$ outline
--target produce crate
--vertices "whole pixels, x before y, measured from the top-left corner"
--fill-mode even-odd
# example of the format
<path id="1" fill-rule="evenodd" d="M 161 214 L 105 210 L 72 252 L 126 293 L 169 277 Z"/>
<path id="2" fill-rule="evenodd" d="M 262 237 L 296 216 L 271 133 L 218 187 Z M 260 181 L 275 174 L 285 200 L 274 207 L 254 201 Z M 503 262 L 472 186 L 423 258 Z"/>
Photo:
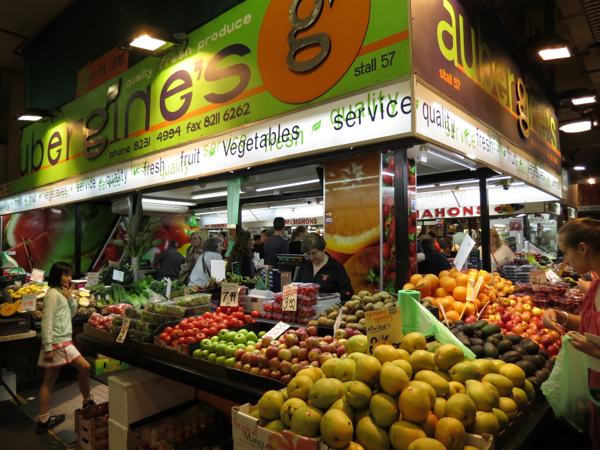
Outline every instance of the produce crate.
<path id="1" fill-rule="evenodd" d="M 32 329 L 31 324 L 31 315 L 18 315 L 15 317 L 4 318 L 0 319 L 0 336 L 4 336 L 13 334 L 24 333 L 28 332 Z"/>
<path id="2" fill-rule="evenodd" d="M 91 450 L 107 448 L 108 444 L 108 422 L 109 418 L 108 413 L 108 402 L 99 404 L 83 409 L 76 410 L 74 418 L 75 422 L 76 443 L 84 450 Z"/>
<path id="3" fill-rule="evenodd" d="M 96 375 L 127 369 L 129 368 L 129 364 L 122 362 L 112 358 L 107 357 L 99 354 L 97 358 L 85 357 L 90 364 L 92 373 Z"/>
<path id="4" fill-rule="evenodd" d="M 10 274 L 12 275 L 0 276 L 0 289 L 4 289 L 8 286 L 13 285 L 18 282 L 22 284 L 25 284 L 27 279 L 27 274 Z"/>
<path id="5" fill-rule="evenodd" d="M 519 412 L 516 418 L 509 424 L 507 428 L 501 431 L 496 440 L 496 444 L 497 448 L 501 448 L 511 439 L 518 433 L 522 430 L 522 426 L 529 418 L 532 414 L 536 407 L 536 403 L 535 400 L 531 400 L 523 410 Z"/>

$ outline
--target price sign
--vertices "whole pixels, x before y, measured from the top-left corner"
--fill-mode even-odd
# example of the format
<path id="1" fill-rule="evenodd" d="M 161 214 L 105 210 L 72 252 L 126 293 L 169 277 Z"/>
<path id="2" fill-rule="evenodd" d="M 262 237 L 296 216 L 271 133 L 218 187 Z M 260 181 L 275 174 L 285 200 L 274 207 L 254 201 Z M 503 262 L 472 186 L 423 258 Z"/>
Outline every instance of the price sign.
<path id="1" fill-rule="evenodd" d="M 22 312 L 31 311 L 35 311 L 36 309 L 37 294 L 26 294 L 22 296 L 21 309 Z"/>
<path id="2" fill-rule="evenodd" d="M 120 332 L 116 340 L 117 342 L 122 343 L 123 343 L 127 335 L 131 320 L 131 318 L 127 317 L 123 319 L 123 324 L 121 328 Z"/>
<path id="3" fill-rule="evenodd" d="M 106 303 L 107 302 L 111 303 L 110 302 L 110 297 L 107 293 L 105 296 Z"/>
<path id="4" fill-rule="evenodd" d="M 546 277 L 549 282 L 553 283 L 562 282 L 562 279 L 553 271 L 550 270 L 546 272 Z"/>
<path id="5" fill-rule="evenodd" d="M 374 347 L 377 343 L 382 342 L 393 346 L 399 349 L 403 337 L 402 328 L 402 316 L 400 307 L 392 307 L 374 311 L 370 311 L 366 312 L 367 341 L 369 346 L 368 353 L 372 354 Z"/>
<path id="6" fill-rule="evenodd" d="M 114 269 L 113 272 L 112 278 L 116 281 L 120 281 L 123 282 L 124 278 L 124 272 L 119 270 Z"/>
<path id="7" fill-rule="evenodd" d="M 87 273 L 87 286 L 94 286 L 98 284 L 99 278 L 99 273 L 97 272 Z"/>
<path id="8" fill-rule="evenodd" d="M 284 311 L 297 311 L 297 298 L 298 286 L 291 286 L 287 285 L 289 286 L 284 286 L 283 292 L 282 309 Z"/>
<path id="9" fill-rule="evenodd" d="M 236 283 L 223 283 L 221 289 L 221 299 L 220 306 L 237 307 L 238 305 L 238 291 L 239 285 Z"/>
<path id="10" fill-rule="evenodd" d="M 31 281 L 42 283 L 44 282 L 44 273 L 46 273 L 42 270 L 37 269 L 33 269 L 31 277 Z"/>
<path id="11" fill-rule="evenodd" d="M 533 290 L 536 291 L 540 289 L 541 287 L 545 287 L 549 284 L 548 283 L 545 270 L 540 270 L 536 271 L 532 271 L 530 275 L 531 277 L 531 281 Z"/>
<path id="12" fill-rule="evenodd" d="M 271 330 L 264 335 L 264 337 L 268 337 L 273 339 L 277 339 L 282 334 L 290 327 L 290 325 L 282 322 L 280 322 L 274 326 Z"/>
<path id="13" fill-rule="evenodd" d="M 166 291 L 165 296 L 167 299 L 170 299 L 172 285 L 172 281 L 170 278 L 166 277 L 165 276 L 165 280 L 167 281 L 167 287 Z"/>
<path id="14" fill-rule="evenodd" d="M 342 310 L 341 308 L 334 324 L 334 337 L 337 332 L 340 326 L 342 318 Z"/>

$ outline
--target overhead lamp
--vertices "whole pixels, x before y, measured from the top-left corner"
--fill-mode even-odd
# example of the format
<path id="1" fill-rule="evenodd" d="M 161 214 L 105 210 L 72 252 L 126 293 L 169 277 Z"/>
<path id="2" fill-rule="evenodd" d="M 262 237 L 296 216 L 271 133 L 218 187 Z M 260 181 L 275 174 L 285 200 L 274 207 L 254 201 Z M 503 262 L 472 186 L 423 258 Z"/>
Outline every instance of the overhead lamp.
<path id="1" fill-rule="evenodd" d="M 218 211 L 214 211 L 195 213 L 196 216 L 205 215 L 217 214 L 221 213 L 225 213 L 228 211 L 226 210 L 222 210 Z"/>
<path id="2" fill-rule="evenodd" d="M 428 185 L 423 185 L 421 186 L 417 185 L 417 189 L 420 189 L 431 188 L 435 187 L 435 184 L 430 184 Z"/>
<path id="3" fill-rule="evenodd" d="M 308 180 L 290 183 L 279 185 L 266 187 L 256 188 L 256 192 L 260 192 L 270 190 L 280 189 L 290 187 L 303 185 L 316 183 L 319 182 L 319 179 L 310 179 L 312 180 Z"/>
<path id="4" fill-rule="evenodd" d="M 539 56 L 545 61 L 568 58 L 572 56 L 569 46 L 567 41 L 554 34 L 549 34 L 551 35 L 542 36 L 538 42 L 537 47 Z"/>
<path id="5" fill-rule="evenodd" d="M 185 33 L 170 34 L 161 28 L 152 26 L 145 26 L 137 30 L 132 37 L 118 47 L 123 50 L 130 51 L 134 49 L 140 49 L 150 52 L 155 56 L 162 56 L 174 49 L 181 46 L 188 38 Z"/>
<path id="6" fill-rule="evenodd" d="M 192 200 L 197 200 L 211 198 L 227 196 L 229 192 L 225 191 L 216 191 L 214 192 L 199 194 L 190 196 L 191 201 Z M 246 192 L 240 191 L 240 194 L 244 194 Z"/>
<path id="7" fill-rule="evenodd" d="M 594 96 L 585 96 L 583 97 L 575 98 L 571 99 L 572 104 L 576 106 L 586 104 L 596 103 L 596 97 Z"/>
<path id="8" fill-rule="evenodd" d="M 512 185 L 513 186 L 525 185 L 525 182 L 513 182 Z"/>
<path id="9" fill-rule="evenodd" d="M 149 198 L 143 198 L 142 200 L 142 204 L 156 204 L 174 206 L 197 206 L 197 203 L 193 202 L 176 201 L 159 199 Z"/>
<path id="10" fill-rule="evenodd" d="M 559 131 L 560 130 L 566 133 L 576 133 L 581 132 L 588 131 L 592 129 L 592 122 L 589 120 L 580 120 L 582 121 L 571 122 L 563 125 L 559 127 Z"/>
<path id="11" fill-rule="evenodd" d="M 16 120 L 21 121 L 34 122 L 41 121 L 42 119 L 54 117 L 54 112 L 49 110 L 38 108 L 28 108 L 25 110 L 16 117 Z"/>
<path id="12" fill-rule="evenodd" d="M 270 209 L 285 208 L 292 208 L 299 207 L 310 206 L 306 203 L 302 204 L 285 205 L 281 205 L 269 206 Z"/>
<path id="13" fill-rule="evenodd" d="M 470 180 L 466 181 L 459 181 L 455 182 L 439 183 L 439 185 L 440 187 L 445 186 L 457 185 L 474 183 L 478 183 L 480 181 L 478 180 Z"/>
<path id="14" fill-rule="evenodd" d="M 594 178 L 590 178 L 587 180 L 588 184 L 592 184 L 592 185 L 596 183 L 596 179 Z"/>
<path id="15" fill-rule="evenodd" d="M 586 170 L 586 167 L 584 166 L 575 166 L 574 165 L 573 170 L 578 171 L 582 171 Z"/>
<path id="16" fill-rule="evenodd" d="M 519 214 L 514 217 L 518 218 L 525 217 L 526 215 L 526 213 L 521 213 L 523 214 Z"/>
<path id="17" fill-rule="evenodd" d="M 429 153 L 439 157 L 453 163 L 458 165 L 469 169 L 473 171 L 477 169 L 468 164 L 461 162 L 437 152 L 430 149 L 428 151 Z"/>
<path id="18" fill-rule="evenodd" d="M 488 180 L 493 181 L 497 181 L 506 179 L 510 179 L 512 177 L 510 176 L 502 176 L 500 177 L 493 177 Z"/>

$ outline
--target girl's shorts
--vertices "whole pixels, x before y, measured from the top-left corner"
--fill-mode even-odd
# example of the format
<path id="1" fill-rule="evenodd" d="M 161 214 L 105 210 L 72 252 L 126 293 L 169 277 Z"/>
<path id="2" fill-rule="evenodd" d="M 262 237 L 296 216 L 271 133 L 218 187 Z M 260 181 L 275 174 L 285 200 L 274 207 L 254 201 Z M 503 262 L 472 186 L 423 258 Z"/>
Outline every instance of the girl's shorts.
<path id="1" fill-rule="evenodd" d="M 37 366 L 50 368 L 63 366 L 71 363 L 82 355 L 79 352 L 73 344 L 71 340 L 60 344 L 54 344 L 53 349 L 54 357 L 52 362 L 44 362 L 44 357 L 45 351 L 42 346 Z"/>

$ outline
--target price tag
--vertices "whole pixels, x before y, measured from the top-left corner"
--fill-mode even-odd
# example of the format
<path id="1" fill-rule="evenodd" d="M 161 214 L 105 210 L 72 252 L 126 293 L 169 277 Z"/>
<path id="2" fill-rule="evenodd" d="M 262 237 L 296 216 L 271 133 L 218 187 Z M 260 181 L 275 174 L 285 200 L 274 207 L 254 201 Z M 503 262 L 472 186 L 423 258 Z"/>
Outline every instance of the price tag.
<path id="1" fill-rule="evenodd" d="M 337 332 L 340 326 L 342 318 L 342 310 L 341 308 L 334 324 L 334 337 Z"/>
<path id="2" fill-rule="evenodd" d="M 403 336 L 402 329 L 402 316 L 400 307 L 392 307 L 374 311 L 370 311 L 366 312 L 367 341 L 369 346 L 368 354 L 372 354 L 374 346 L 380 341 L 393 346 L 399 348 Z"/>
<path id="3" fill-rule="evenodd" d="M 170 299 L 171 290 L 172 286 L 172 281 L 170 278 L 166 277 L 165 278 L 165 279 L 167 283 L 167 287 L 166 291 L 165 296 L 167 299 Z"/>
<path id="4" fill-rule="evenodd" d="M 26 294 L 22 296 L 21 309 L 22 312 L 31 311 L 35 311 L 36 309 L 37 294 Z"/>
<path id="5" fill-rule="evenodd" d="M 87 286 L 94 286 L 98 284 L 99 278 L 99 273 L 97 272 L 87 273 Z"/>
<path id="6" fill-rule="evenodd" d="M 236 283 L 223 283 L 221 287 L 221 300 L 220 305 L 230 307 L 238 307 L 238 289 L 239 285 Z"/>
<path id="7" fill-rule="evenodd" d="M 274 326 L 271 330 L 264 335 L 264 337 L 268 337 L 273 339 L 277 339 L 282 334 L 290 327 L 290 325 L 283 322 L 280 322 Z"/>
<path id="8" fill-rule="evenodd" d="M 298 286 L 291 286 L 287 285 L 289 286 L 284 286 L 283 290 L 282 311 L 297 311 L 297 298 Z"/>
<path id="9" fill-rule="evenodd" d="M 127 335 L 129 328 L 131 320 L 131 318 L 127 317 L 123 319 L 123 326 L 122 324 L 121 330 L 116 340 L 117 342 L 122 343 L 123 343 Z"/>
<path id="10" fill-rule="evenodd" d="M 124 272 L 119 270 L 114 269 L 112 277 L 114 281 L 119 281 L 123 282 L 124 278 Z"/>
<path id="11" fill-rule="evenodd" d="M 98 294 L 96 299 L 98 300 L 96 301 L 101 301 L 102 299 L 101 295 L 99 294 Z"/>
<path id="12" fill-rule="evenodd" d="M 548 281 L 553 283 L 562 282 L 562 279 L 553 271 L 550 270 L 546 272 L 546 277 Z"/>
<path id="13" fill-rule="evenodd" d="M 110 297 L 107 293 L 105 296 L 105 300 L 108 302 L 110 302 Z"/>
<path id="14" fill-rule="evenodd" d="M 536 271 L 532 271 L 530 275 L 531 277 L 531 281 L 533 290 L 536 291 L 540 289 L 541 287 L 545 287 L 549 284 L 548 283 L 545 270 L 540 270 Z"/>
<path id="15" fill-rule="evenodd" d="M 37 269 L 33 269 L 31 277 L 31 281 L 42 283 L 44 282 L 44 273 L 46 273 L 42 270 Z"/>

